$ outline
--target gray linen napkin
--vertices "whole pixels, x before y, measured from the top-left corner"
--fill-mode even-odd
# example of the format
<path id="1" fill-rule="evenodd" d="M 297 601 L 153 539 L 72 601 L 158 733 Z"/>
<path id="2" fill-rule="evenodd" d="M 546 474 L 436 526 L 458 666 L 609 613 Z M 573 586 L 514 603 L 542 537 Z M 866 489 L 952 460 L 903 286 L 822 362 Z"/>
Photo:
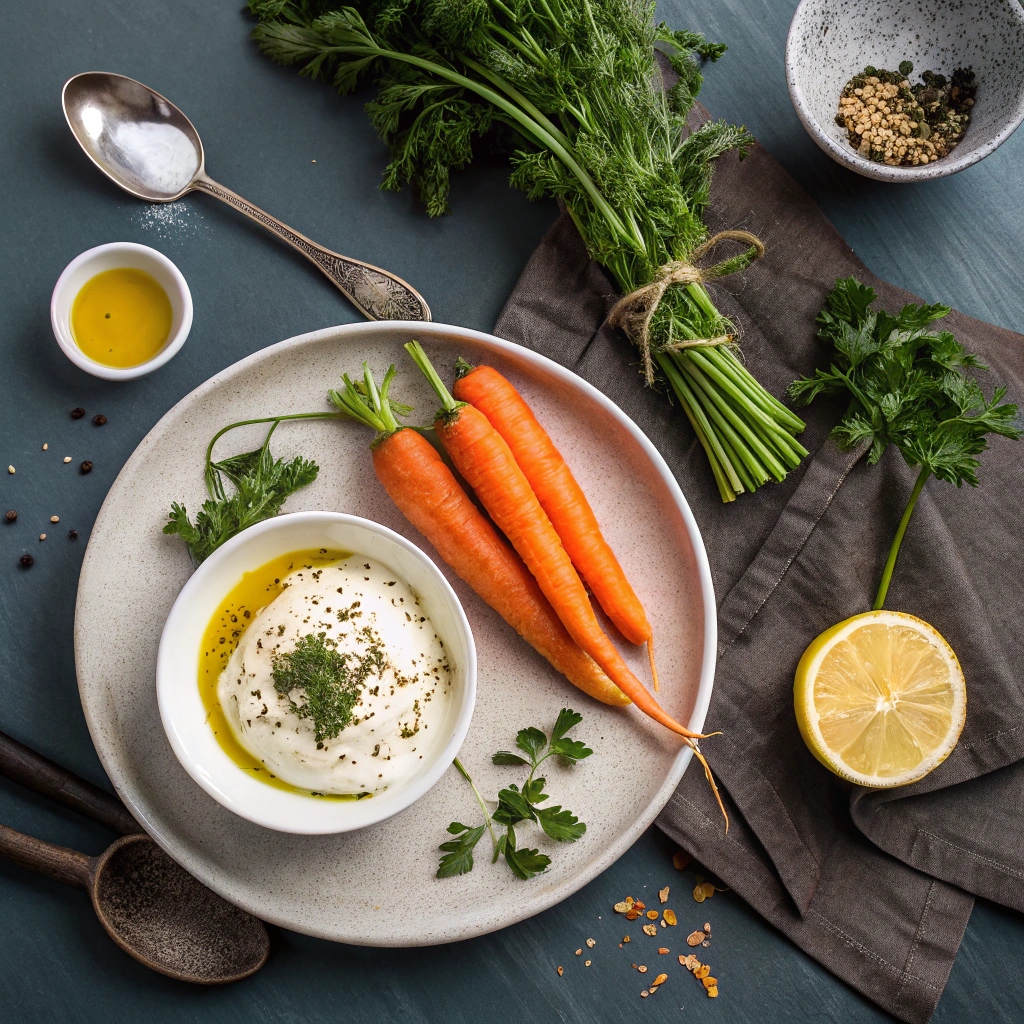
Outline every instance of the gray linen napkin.
<path id="1" fill-rule="evenodd" d="M 561 216 L 530 259 L 494 330 L 569 367 L 610 396 L 652 439 L 676 475 L 704 534 L 719 602 L 719 662 L 707 728 L 724 732 L 704 746 L 726 794 L 733 824 L 727 837 L 699 767 L 689 770 L 658 822 L 660 827 L 815 959 L 891 1013 L 912 1024 L 929 1020 L 941 994 L 977 894 L 1024 911 L 1024 847 L 1018 833 L 1024 814 L 1024 654 L 1019 617 L 1024 546 L 1016 498 L 1024 447 L 998 438 L 983 458 L 980 489 L 928 482 L 905 541 L 886 604 L 931 621 L 954 646 L 969 681 L 968 717 L 961 741 L 947 761 L 917 785 L 874 793 L 844 784 L 813 759 L 798 734 L 792 706 L 794 667 L 807 644 L 823 629 L 871 605 L 888 548 L 916 474 L 891 450 L 877 467 L 867 467 L 862 451 L 842 452 L 827 437 L 842 408 L 819 401 L 808 410 L 804 444 L 813 454 L 786 480 L 722 505 L 702 449 L 680 411 L 641 383 L 636 350 L 603 324 L 616 290 L 587 253 L 568 216 Z M 719 308 L 741 326 L 746 364 L 775 395 L 782 395 L 791 380 L 827 363 L 828 353 L 815 336 L 815 317 L 836 278 L 852 274 L 876 289 L 883 307 L 894 310 L 916 298 L 872 276 L 809 198 L 766 151 L 756 146 L 745 161 L 726 155 L 716 170 L 708 228 L 747 228 L 765 240 L 768 255 L 750 268 L 712 286 Z M 1017 402 L 1024 399 L 1024 337 L 953 312 L 946 323 L 969 348 L 978 352 Z"/>

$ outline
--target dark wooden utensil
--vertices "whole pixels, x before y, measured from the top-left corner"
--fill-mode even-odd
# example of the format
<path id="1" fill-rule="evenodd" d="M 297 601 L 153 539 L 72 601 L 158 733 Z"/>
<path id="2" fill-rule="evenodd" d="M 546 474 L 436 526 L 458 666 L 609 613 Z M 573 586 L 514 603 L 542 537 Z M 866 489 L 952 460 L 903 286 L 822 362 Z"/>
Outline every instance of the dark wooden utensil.
<path id="1" fill-rule="evenodd" d="M 31 837 L 0 824 L 0 856 L 60 882 L 87 890 L 102 926 L 119 946 L 146 966 L 176 979 L 201 984 L 219 984 L 243 979 L 263 966 L 269 953 L 269 937 L 263 923 L 219 897 L 178 865 L 157 846 L 116 799 L 0 732 L 0 773 L 123 834 L 121 838 L 96 858 Z"/>

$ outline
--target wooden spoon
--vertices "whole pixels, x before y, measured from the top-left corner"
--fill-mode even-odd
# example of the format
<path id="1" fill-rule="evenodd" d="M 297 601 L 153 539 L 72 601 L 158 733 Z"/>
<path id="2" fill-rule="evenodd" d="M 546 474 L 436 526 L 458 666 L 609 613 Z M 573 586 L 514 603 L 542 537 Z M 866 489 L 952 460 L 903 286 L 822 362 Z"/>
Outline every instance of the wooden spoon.
<path id="1" fill-rule="evenodd" d="M 243 979 L 263 967 L 269 953 L 269 937 L 263 923 L 216 895 L 167 856 L 137 825 L 121 804 L 109 795 L 0 732 L 0 772 L 121 832 L 129 832 L 96 858 L 31 837 L 0 824 L 0 856 L 58 881 L 87 890 L 102 926 L 120 947 L 145 965 L 172 978 L 199 984 L 219 984 Z"/>

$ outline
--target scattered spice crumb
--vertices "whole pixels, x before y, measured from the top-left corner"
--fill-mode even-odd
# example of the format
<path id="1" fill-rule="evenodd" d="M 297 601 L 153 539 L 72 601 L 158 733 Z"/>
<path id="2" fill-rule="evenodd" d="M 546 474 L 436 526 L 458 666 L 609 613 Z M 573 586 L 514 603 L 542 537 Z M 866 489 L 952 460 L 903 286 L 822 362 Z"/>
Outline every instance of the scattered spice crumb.
<path id="1" fill-rule="evenodd" d="M 631 941 L 630 936 L 626 935 L 625 937 L 624 935 L 622 942 L 624 943 L 628 943 Z"/>
<path id="2" fill-rule="evenodd" d="M 559 977 L 563 976 L 564 971 L 562 966 L 558 966 L 557 969 L 557 973 Z"/>
<path id="3" fill-rule="evenodd" d="M 589 960 L 584 961 L 585 967 L 587 967 L 591 966 L 592 961 L 588 959 Z"/>
<path id="4" fill-rule="evenodd" d="M 657 926 L 653 924 L 645 924 L 642 929 L 644 933 L 650 936 L 657 936 Z"/>
<path id="5" fill-rule="evenodd" d="M 654 986 L 659 986 L 663 984 L 668 980 L 668 976 L 665 972 L 657 976 L 654 982 Z"/>
<path id="6" fill-rule="evenodd" d="M 596 941 L 592 938 L 586 938 L 586 944 L 588 948 L 592 948 L 596 945 Z"/>
<path id="7" fill-rule="evenodd" d="M 58 523 L 59 521 L 59 516 L 55 515 L 54 515 L 50 517 L 50 522 L 53 523 Z"/>
<path id="8" fill-rule="evenodd" d="M 575 956 L 580 956 L 582 953 L 582 948 L 578 948 L 575 952 Z"/>
<path id="9" fill-rule="evenodd" d="M 662 955 L 668 954 L 670 951 L 667 947 L 663 947 L 659 948 L 658 953 Z"/>
<path id="10" fill-rule="evenodd" d="M 677 923 L 677 918 L 675 912 L 671 909 L 666 909 L 663 914 L 664 923 L 671 926 L 675 926 Z"/>
<path id="11" fill-rule="evenodd" d="M 67 456 L 63 458 L 64 465 L 65 464 L 69 464 L 72 460 L 71 456 Z"/>
<path id="12" fill-rule="evenodd" d="M 694 900 L 700 903 L 713 896 L 717 888 L 710 882 L 702 882 L 697 885 L 693 891 L 693 896 Z"/>
<path id="13" fill-rule="evenodd" d="M 13 465 L 9 465 L 8 468 L 8 473 L 12 475 L 16 472 L 15 468 Z"/>
<path id="14" fill-rule="evenodd" d="M 640 973 L 646 973 L 648 969 L 646 965 L 640 965 L 636 968 L 639 972 Z"/>
<path id="15" fill-rule="evenodd" d="M 670 891 L 670 887 L 666 886 L 660 890 L 658 894 L 660 903 L 665 904 L 668 900 Z"/>
<path id="16" fill-rule="evenodd" d="M 18 514 L 16 510 L 12 509 L 6 512 L 5 517 L 6 522 L 11 523 L 15 522 L 18 518 Z"/>
<path id="17" fill-rule="evenodd" d="M 94 416 L 92 421 L 95 426 L 101 426 L 107 424 L 107 417 L 102 414 L 98 414 Z"/>
<path id="18" fill-rule="evenodd" d="M 72 419 L 79 419 L 83 418 L 86 414 L 85 409 L 81 407 L 77 407 L 72 409 L 70 414 Z"/>
<path id="19" fill-rule="evenodd" d="M 691 856 L 684 851 L 680 850 L 674 854 L 672 860 L 674 868 L 681 871 L 685 869 L 691 862 Z"/>
<path id="20" fill-rule="evenodd" d="M 649 991 L 647 990 L 642 990 L 640 993 L 641 998 L 647 998 L 649 995 Z"/>
<path id="21" fill-rule="evenodd" d="M 70 540 L 76 540 L 78 537 L 78 532 L 74 529 L 70 529 L 68 532 L 68 536 Z"/>
<path id="22" fill-rule="evenodd" d="M 43 443 L 42 448 L 43 452 L 48 450 L 48 443 Z"/>
<path id="23" fill-rule="evenodd" d="M 28 554 L 25 554 L 20 557 L 20 565 L 25 568 L 29 568 L 34 564 L 34 560 L 32 556 Z"/>
<path id="24" fill-rule="evenodd" d="M 93 462 L 86 460 L 81 463 L 80 468 L 81 474 L 85 475 L 91 472 L 93 468 Z"/>
<path id="25" fill-rule="evenodd" d="M 657 920 L 659 916 L 658 910 L 653 909 L 646 912 L 646 917 L 650 920 Z"/>
<path id="26" fill-rule="evenodd" d="M 704 932 L 710 935 L 711 927 L 710 922 L 705 922 L 703 928 Z"/>

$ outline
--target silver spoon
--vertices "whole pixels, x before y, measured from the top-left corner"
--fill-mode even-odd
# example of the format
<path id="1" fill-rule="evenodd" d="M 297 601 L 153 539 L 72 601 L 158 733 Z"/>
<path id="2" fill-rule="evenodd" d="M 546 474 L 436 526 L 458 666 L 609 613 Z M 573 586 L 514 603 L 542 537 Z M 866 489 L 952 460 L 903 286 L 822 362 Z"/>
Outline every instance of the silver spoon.
<path id="1" fill-rule="evenodd" d="M 324 248 L 216 182 L 205 173 L 203 145 L 192 123 L 173 103 L 143 84 L 119 74 L 89 71 L 70 78 L 62 90 L 62 104 L 67 122 L 79 144 L 98 168 L 125 191 L 150 202 L 169 203 L 192 191 L 204 192 L 223 201 L 274 233 L 313 262 L 369 320 L 431 320 L 430 309 L 421 295 L 404 280 L 379 268 Z"/>

